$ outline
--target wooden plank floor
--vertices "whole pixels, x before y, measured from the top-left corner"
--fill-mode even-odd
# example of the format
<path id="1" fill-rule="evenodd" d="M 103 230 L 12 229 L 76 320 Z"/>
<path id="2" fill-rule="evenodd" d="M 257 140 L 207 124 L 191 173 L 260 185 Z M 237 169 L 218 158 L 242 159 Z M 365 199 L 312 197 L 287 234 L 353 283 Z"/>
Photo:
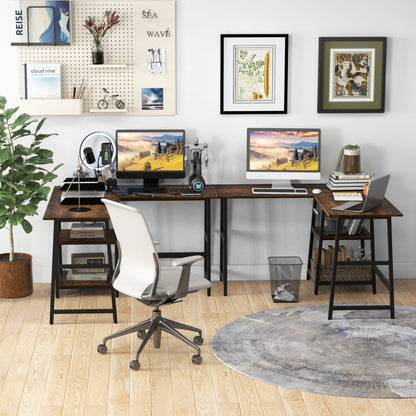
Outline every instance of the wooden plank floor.
<path id="1" fill-rule="evenodd" d="M 272 416 L 361 416 L 390 415 L 395 416 L 416 415 L 416 399 L 358 399 L 305 393 L 267 384 L 244 376 L 221 364 L 212 353 L 209 343 L 213 335 L 224 324 L 243 315 L 284 305 L 271 302 L 269 282 L 229 282 L 229 297 L 221 296 L 222 287 L 217 281 L 213 286 L 213 296 L 207 297 L 205 291 L 190 295 L 183 302 L 162 308 L 164 316 L 202 328 L 205 342 L 202 348 L 203 364 L 197 367 L 191 363 L 192 349 L 173 337 L 162 334 L 162 347 L 156 351 L 150 342 L 142 354 L 140 372 L 129 370 L 129 364 L 140 342 L 135 335 L 119 338 L 108 344 L 109 350 L 106 355 L 97 354 L 96 348 L 103 336 L 149 317 L 152 310 L 122 294 L 118 300 L 119 323 L 113 326 L 110 315 L 56 315 L 54 325 L 49 325 L 49 284 L 37 284 L 31 297 L 15 300 L 0 299 L 0 415 L 66 415 L 199 416 Z M 109 307 L 109 296 L 98 291 L 88 292 L 67 291 L 58 301 L 58 306 L 90 308 Z M 387 291 L 378 284 L 379 294 L 372 295 L 369 287 L 344 287 L 336 292 L 336 301 L 371 302 L 387 302 Z M 416 279 L 398 279 L 395 283 L 397 304 L 416 306 Z M 313 295 L 312 282 L 301 281 L 300 303 L 328 302 L 328 287 L 322 287 L 318 296 Z"/>

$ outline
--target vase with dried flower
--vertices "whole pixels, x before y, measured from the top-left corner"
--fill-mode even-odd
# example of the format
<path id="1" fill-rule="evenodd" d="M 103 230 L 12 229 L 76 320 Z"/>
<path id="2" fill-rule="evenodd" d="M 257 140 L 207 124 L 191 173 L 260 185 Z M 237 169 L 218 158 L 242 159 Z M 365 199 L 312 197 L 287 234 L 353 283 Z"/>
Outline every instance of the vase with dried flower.
<path id="1" fill-rule="evenodd" d="M 103 14 L 100 24 L 97 24 L 94 17 L 88 16 L 85 22 L 84 27 L 86 27 L 93 36 L 92 59 L 93 64 L 104 64 L 104 53 L 102 43 L 103 38 L 109 29 L 120 22 L 119 17 L 116 13 L 116 11 L 106 10 Z"/>

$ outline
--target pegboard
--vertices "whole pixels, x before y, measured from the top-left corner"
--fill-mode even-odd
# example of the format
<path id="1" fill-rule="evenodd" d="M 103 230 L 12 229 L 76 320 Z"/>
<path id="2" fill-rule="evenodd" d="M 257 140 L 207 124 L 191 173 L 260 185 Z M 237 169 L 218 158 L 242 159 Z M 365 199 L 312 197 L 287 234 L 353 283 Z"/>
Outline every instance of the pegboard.
<path id="1" fill-rule="evenodd" d="M 71 44 L 66 46 L 18 46 L 18 57 L 19 69 L 23 63 L 61 63 L 61 83 L 62 99 L 70 99 L 73 95 L 73 88 L 78 87 L 83 83 L 87 86 L 83 99 L 83 114 L 96 114 L 89 111 L 97 109 L 97 104 L 103 95 L 103 88 L 108 89 L 111 94 L 118 94 L 125 103 L 127 114 L 142 115 L 176 115 L 176 80 L 175 1 L 71 1 L 71 25 Z M 126 64 L 120 66 L 92 65 L 92 36 L 83 25 L 88 16 L 95 17 L 96 22 L 100 22 L 103 12 L 110 9 L 120 15 L 120 23 L 112 27 L 103 38 L 104 64 Z M 162 47 L 166 49 L 167 57 L 165 74 L 149 75 L 147 71 L 147 48 Z M 142 110 L 141 88 L 164 88 L 164 105 L 162 110 Z M 165 31 L 169 28 L 169 38 L 149 38 L 149 31 Z M 153 11 L 157 18 L 143 17 L 153 15 L 148 11 Z M 21 80 L 21 97 L 23 97 L 23 78 Z M 115 109 L 114 101 L 108 107 Z"/>

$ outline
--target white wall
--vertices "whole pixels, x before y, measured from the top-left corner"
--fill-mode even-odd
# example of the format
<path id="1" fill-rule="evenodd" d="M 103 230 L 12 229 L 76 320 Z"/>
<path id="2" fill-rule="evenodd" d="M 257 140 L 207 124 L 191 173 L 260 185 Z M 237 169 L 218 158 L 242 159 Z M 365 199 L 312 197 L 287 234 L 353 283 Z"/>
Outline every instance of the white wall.
<path id="1" fill-rule="evenodd" d="M 109 117 L 93 116 L 71 117 L 49 117 L 44 130 L 60 134 L 49 141 L 49 146 L 55 153 L 56 162 L 65 162 L 58 181 L 71 174 L 76 164 L 76 154 L 81 141 L 90 131 L 101 130 L 113 134 L 117 128 L 186 128 L 188 140 L 196 137 L 209 144 L 210 167 L 205 174 L 208 183 L 245 183 L 245 133 L 247 127 L 320 127 L 322 132 L 323 181 L 334 167 L 339 149 L 348 142 L 361 145 L 363 169 L 380 176 L 389 172 L 392 176 L 387 196 L 403 213 L 405 217 L 393 220 L 395 277 L 416 277 L 414 249 L 416 242 L 415 174 L 414 161 L 415 147 L 414 128 L 416 91 L 413 70 L 416 66 L 414 19 L 416 8 L 415 0 L 398 0 L 391 2 L 351 0 L 345 7 L 331 0 L 259 0 L 255 1 L 243 0 L 178 0 L 177 6 L 177 117 Z M 288 107 L 288 115 L 219 115 L 219 58 L 220 33 L 288 33 L 290 37 Z M 386 112 L 382 114 L 316 114 L 317 93 L 318 41 L 319 36 L 387 36 Z M 241 201 L 230 202 L 231 214 L 229 260 L 232 278 L 267 278 L 267 255 L 300 255 L 306 262 L 311 202 L 306 200 L 268 201 Z M 162 242 L 161 250 L 202 248 L 202 203 L 161 203 L 142 203 L 156 238 Z M 16 250 L 34 255 L 34 279 L 38 282 L 49 282 L 52 245 L 52 224 L 42 221 L 45 204 L 40 207 L 40 215 L 33 219 L 34 231 L 29 235 L 17 231 Z M 0 66 L 0 95 L 5 95 L 13 106 L 18 103 L 18 90 L 16 49 L 9 46 L 7 14 L 7 1 L 0 2 L 0 43 L 2 62 Z M 218 203 L 214 203 L 213 216 L 215 227 L 213 242 L 213 264 L 216 271 L 219 261 L 218 218 Z M 378 226 L 377 247 L 383 255 L 385 251 L 385 224 Z M 7 230 L 0 230 L 0 252 L 9 251 Z"/>

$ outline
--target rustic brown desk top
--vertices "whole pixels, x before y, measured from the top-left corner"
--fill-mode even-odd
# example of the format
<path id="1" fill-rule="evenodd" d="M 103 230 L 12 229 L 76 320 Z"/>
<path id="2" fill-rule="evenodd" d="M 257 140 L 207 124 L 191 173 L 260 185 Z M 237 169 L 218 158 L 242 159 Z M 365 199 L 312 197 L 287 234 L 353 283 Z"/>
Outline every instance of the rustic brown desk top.
<path id="1" fill-rule="evenodd" d="M 312 189 L 318 188 L 322 189 L 326 186 L 323 184 L 297 184 L 293 186 L 296 188 L 306 188 L 308 192 L 307 194 L 292 194 L 294 195 L 286 194 L 282 195 L 272 194 L 253 194 L 251 190 L 253 187 L 258 188 L 271 188 L 270 184 L 225 184 L 223 185 L 215 185 L 215 187 L 218 197 L 224 199 L 228 198 L 232 199 L 245 198 L 263 198 L 270 198 L 274 199 L 279 198 L 310 198 L 315 196 L 311 193 Z"/>
<path id="2" fill-rule="evenodd" d="M 137 195 L 118 196 L 110 192 L 107 194 L 107 198 L 117 201 L 154 201 L 171 200 L 176 201 L 221 199 L 258 198 L 276 199 L 277 198 L 309 198 L 314 197 L 325 213 L 329 217 L 344 217 L 351 218 L 355 217 L 366 218 L 384 218 L 404 216 L 404 215 L 385 198 L 381 205 L 365 213 L 358 213 L 333 211 L 332 208 L 342 203 L 334 201 L 331 191 L 323 184 L 302 184 L 296 185 L 296 187 L 307 188 L 308 194 L 288 195 L 276 195 L 252 194 L 251 188 L 256 187 L 270 187 L 270 185 L 236 184 L 225 184 L 223 185 L 207 185 L 201 195 L 190 196 L 177 194 L 172 196 L 171 190 L 180 190 L 184 186 L 174 185 L 166 185 L 167 193 L 157 194 L 157 196 Z M 81 205 L 90 207 L 91 211 L 80 213 L 70 211 L 71 205 L 60 205 L 60 198 L 61 192 L 58 187 L 54 187 L 46 210 L 43 219 L 46 220 L 79 221 L 80 218 L 85 221 L 91 221 L 108 220 L 109 216 L 104 205 Z M 318 195 L 312 195 L 311 190 L 319 187 L 323 192 Z"/>
<path id="3" fill-rule="evenodd" d="M 322 189 L 322 193 L 318 195 L 315 195 L 315 199 L 320 206 L 328 217 L 339 217 L 352 218 L 356 217 L 363 218 L 382 218 L 399 217 L 404 215 L 386 199 L 384 199 L 381 205 L 369 211 L 362 213 L 358 213 L 343 211 L 335 211 L 331 208 L 344 203 L 346 201 L 334 201 L 332 193 L 325 185 Z"/>
<path id="4" fill-rule="evenodd" d="M 58 187 L 54 187 L 49 200 L 43 219 L 48 220 L 73 221 L 78 221 L 82 218 L 83 221 L 101 221 L 110 219 L 105 206 L 101 204 L 97 205 L 90 205 L 82 204 L 80 205 L 90 208 L 90 211 L 80 213 L 69 211 L 76 205 L 61 205 L 60 202 L 61 192 Z M 167 193 L 163 193 L 153 197 L 151 196 L 134 195 L 118 196 L 110 192 L 107 194 L 106 198 L 116 201 L 151 201 L 172 200 L 177 201 L 218 199 L 214 185 L 207 185 L 201 195 L 190 196 L 186 195 L 173 195 L 169 192 L 174 189 L 179 191 L 184 186 L 173 186 L 167 185 Z"/>

